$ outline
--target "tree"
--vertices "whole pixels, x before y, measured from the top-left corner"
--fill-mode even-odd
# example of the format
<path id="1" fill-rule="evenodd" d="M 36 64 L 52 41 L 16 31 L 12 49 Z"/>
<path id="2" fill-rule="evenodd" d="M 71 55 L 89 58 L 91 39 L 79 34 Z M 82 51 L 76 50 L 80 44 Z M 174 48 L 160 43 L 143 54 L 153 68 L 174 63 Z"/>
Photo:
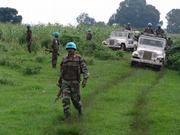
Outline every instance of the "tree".
<path id="1" fill-rule="evenodd" d="M 94 25 L 96 22 L 94 18 L 90 17 L 89 16 L 87 13 L 81 13 L 76 19 L 78 23 L 79 24 L 92 25 Z"/>
<path id="2" fill-rule="evenodd" d="M 167 29 L 168 32 L 180 33 L 180 9 L 173 9 L 167 13 L 166 18 L 168 22 Z"/>
<path id="3" fill-rule="evenodd" d="M 21 23 L 22 19 L 22 16 L 21 15 L 17 15 L 18 13 L 19 12 L 15 9 L 13 8 L 9 8 L 8 7 L 4 8 L 0 8 L 0 22 L 7 23 L 7 22 L 14 23 Z"/>
<path id="4" fill-rule="evenodd" d="M 159 23 L 160 15 L 159 11 L 153 6 L 152 5 L 148 5 L 146 4 L 146 0 L 126 0 L 122 2 L 121 1 L 120 5 L 115 14 L 112 15 L 109 20 L 108 24 L 113 25 L 111 24 L 115 23 L 119 24 L 123 26 L 127 24 L 128 23 L 130 23 L 132 26 L 137 28 L 146 27 L 149 22 L 150 22 L 154 25 L 158 24 Z"/>

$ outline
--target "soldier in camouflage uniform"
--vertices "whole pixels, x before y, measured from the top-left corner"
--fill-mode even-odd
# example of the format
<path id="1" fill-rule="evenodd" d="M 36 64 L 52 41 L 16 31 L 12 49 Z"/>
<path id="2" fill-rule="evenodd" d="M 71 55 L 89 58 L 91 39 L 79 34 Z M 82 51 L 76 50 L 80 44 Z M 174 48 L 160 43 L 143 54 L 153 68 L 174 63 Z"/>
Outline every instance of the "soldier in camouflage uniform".
<path id="1" fill-rule="evenodd" d="M 27 25 L 27 30 L 26 35 L 27 47 L 30 54 L 32 50 L 31 51 L 32 47 L 32 30 L 29 28 L 31 28 L 30 25 Z"/>
<path id="2" fill-rule="evenodd" d="M 55 68 L 56 68 L 57 61 L 59 53 L 59 48 L 60 42 L 58 38 L 59 38 L 60 33 L 58 32 L 53 32 L 54 40 L 53 38 L 52 45 L 52 67 Z"/>
<path id="3" fill-rule="evenodd" d="M 146 29 L 145 27 L 144 33 L 153 34 L 154 34 L 154 30 L 152 28 L 152 23 L 148 23 L 148 27 Z"/>
<path id="4" fill-rule="evenodd" d="M 76 44 L 73 42 L 69 42 L 66 46 L 66 50 L 68 51 L 68 55 L 65 57 L 63 59 L 61 63 L 61 74 L 58 82 L 61 90 L 61 93 L 63 106 L 65 118 L 69 118 L 70 114 L 70 110 L 69 112 L 71 100 L 74 106 L 78 111 L 78 114 L 81 115 L 82 113 L 82 108 L 80 92 L 80 84 L 81 78 L 80 80 L 80 75 L 83 74 L 82 88 L 83 87 L 85 87 L 88 79 L 89 75 L 86 64 L 84 60 L 81 56 L 76 54 L 75 52 L 77 48 L 76 49 Z M 58 95 L 56 96 L 59 96 L 59 92 Z"/>
<path id="5" fill-rule="evenodd" d="M 125 25 L 125 29 L 127 30 L 131 30 L 131 26 L 129 22 L 126 27 Z"/>
<path id="6" fill-rule="evenodd" d="M 88 31 L 86 35 L 86 39 L 87 41 L 91 41 L 92 40 L 92 36 L 91 29 L 88 29 Z"/>
<path id="7" fill-rule="evenodd" d="M 161 27 L 161 24 L 158 24 L 157 26 L 157 30 L 156 28 L 155 32 L 157 36 L 161 36 L 161 37 L 165 36 L 165 32 L 164 31 Z"/>

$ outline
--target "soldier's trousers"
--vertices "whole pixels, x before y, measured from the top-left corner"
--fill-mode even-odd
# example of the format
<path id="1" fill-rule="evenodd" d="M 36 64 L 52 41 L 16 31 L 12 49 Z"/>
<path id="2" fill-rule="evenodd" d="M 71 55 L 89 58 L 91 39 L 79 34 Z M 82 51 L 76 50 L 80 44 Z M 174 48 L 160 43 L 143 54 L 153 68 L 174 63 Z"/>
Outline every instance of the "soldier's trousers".
<path id="1" fill-rule="evenodd" d="M 52 56 L 52 67 L 55 68 L 56 68 L 57 61 L 58 55 L 58 53 L 54 53 L 53 51 Z"/>
<path id="2" fill-rule="evenodd" d="M 62 81 L 62 100 L 64 112 L 65 116 L 66 114 L 70 114 L 69 110 L 70 108 L 70 106 L 71 100 L 75 108 L 79 111 L 81 111 L 81 107 L 82 107 L 80 99 L 80 85 L 78 81 Z"/>
<path id="3" fill-rule="evenodd" d="M 27 46 L 28 52 L 31 53 L 32 49 L 32 41 L 28 41 Z"/>

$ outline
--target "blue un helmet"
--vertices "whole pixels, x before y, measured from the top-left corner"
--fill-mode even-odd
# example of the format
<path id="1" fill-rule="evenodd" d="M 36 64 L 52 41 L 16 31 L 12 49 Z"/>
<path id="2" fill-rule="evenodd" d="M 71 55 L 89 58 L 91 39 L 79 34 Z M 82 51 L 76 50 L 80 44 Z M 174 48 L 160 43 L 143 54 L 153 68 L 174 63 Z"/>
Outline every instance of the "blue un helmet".
<path id="1" fill-rule="evenodd" d="M 157 23 L 157 27 L 161 27 L 161 26 L 160 22 L 158 25 Z"/>
<path id="2" fill-rule="evenodd" d="M 66 49 L 75 49 L 76 51 L 77 48 L 76 44 L 73 42 L 68 42 L 66 45 Z"/>
<path id="3" fill-rule="evenodd" d="M 52 35 L 57 38 L 59 37 L 60 33 L 58 32 L 53 32 Z"/>
<path id="4" fill-rule="evenodd" d="M 148 25 L 148 27 L 151 27 L 152 25 L 153 24 L 149 22 Z"/>

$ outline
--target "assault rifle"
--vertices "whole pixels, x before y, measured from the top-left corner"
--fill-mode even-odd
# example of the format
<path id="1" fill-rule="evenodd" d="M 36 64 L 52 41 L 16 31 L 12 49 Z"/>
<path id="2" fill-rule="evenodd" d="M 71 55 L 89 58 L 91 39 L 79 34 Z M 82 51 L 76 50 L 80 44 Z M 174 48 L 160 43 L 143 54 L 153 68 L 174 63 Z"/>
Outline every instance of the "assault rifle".
<path id="1" fill-rule="evenodd" d="M 62 97 L 62 90 L 60 86 L 58 85 L 56 85 L 60 88 L 59 89 L 56 99 L 55 97 L 55 102 L 58 102 L 56 101 Z"/>
<path id="2" fill-rule="evenodd" d="M 51 49 L 46 48 L 45 50 L 46 52 L 53 53 L 53 50 Z M 58 54 L 59 56 L 59 53 Z"/>

